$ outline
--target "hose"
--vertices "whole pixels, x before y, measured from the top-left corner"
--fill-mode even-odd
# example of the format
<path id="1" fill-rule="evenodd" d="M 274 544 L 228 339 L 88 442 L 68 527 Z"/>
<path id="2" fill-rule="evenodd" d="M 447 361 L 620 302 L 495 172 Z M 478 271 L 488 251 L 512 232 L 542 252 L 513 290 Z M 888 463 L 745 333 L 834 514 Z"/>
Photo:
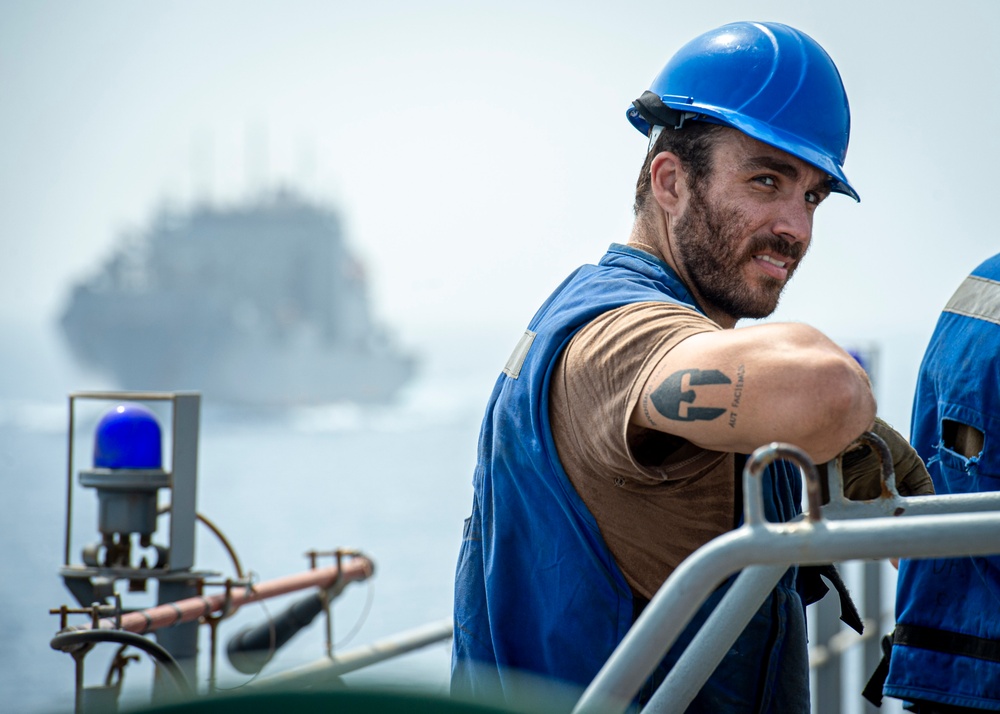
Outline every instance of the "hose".
<path id="1" fill-rule="evenodd" d="M 85 644 L 113 642 L 119 644 L 132 646 L 145 652 L 168 672 L 180 692 L 187 697 L 193 697 L 195 693 L 177 662 L 168 651 L 158 644 L 140 635 L 122 630 L 110 630 L 93 629 L 61 633 L 55 636 L 50 642 L 51 648 L 69 653 Z"/>

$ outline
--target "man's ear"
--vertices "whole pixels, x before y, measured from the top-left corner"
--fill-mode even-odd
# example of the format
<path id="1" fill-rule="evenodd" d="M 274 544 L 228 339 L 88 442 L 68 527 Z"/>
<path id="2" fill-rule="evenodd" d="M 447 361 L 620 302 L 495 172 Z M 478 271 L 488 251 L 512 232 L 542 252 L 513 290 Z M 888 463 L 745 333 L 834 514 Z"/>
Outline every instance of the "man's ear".
<path id="1" fill-rule="evenodd" d="M 655 200 L 662 209 L 669 214 L 677 215 L 686 190 L 686 175 L 682 164 L 678 156 L 671 152 L 660 152 L 653 159 L 650 165 L 651 191 Z"/>

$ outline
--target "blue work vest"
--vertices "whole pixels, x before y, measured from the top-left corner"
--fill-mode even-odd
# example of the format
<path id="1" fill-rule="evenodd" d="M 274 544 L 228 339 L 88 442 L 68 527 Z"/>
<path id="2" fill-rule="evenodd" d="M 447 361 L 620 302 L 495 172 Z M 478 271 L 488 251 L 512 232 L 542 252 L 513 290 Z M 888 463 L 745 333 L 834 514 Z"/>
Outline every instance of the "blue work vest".
<path id="1" fill-rule="evenodd" d="M 614 244 L 598 265 L 581 266 L 554 292 L 536 314 L 495 386 L 481 427 L 471 516 L 467 521 L 456 574 L 452 692 L 493 700 L 513 698 L 527 673 L 582 687 L 590 682 L 632 625 L 634 613 L 632 593 L 603 539 L 597 523 L 573 487 L 558 458 L 549 422 L 549 381 L 559 354 L 577 331 L 599 315 L 620 306 L 640 302 L 673 302 L 698 310 L 690 294 L 668 265 L 645 252 Z M 802 602 L 795 589 L 793 567 L 770 596 L 693 705 L 690 711 L 807 711 L 809 706 L 805 624 Z M 801 484 L 798 471 L 778 461 L 763 480 L 767 517 L 784 522 L 800 511 Z M 725 591 L 719 588 L 662 664 L 659 679 Z"/>
<path id="2" fill-rule="evenodd" d="M 912 416 L 911 442 L 928 467 L 938 494 L 970 493 L 1000 490 L 1000 266 L 1000 254 L 983 263 L 964 281 L 941 314 L 920 368 Z M 900 563 L 897 588 L 897 626 L 884 694 L 906 700 L 925 700 L 951 705 L 1000 711 L 1000 556 L 943 559 L 905 560 Z M 984 449 L 978 456 L 967 458 L 948 446 L 941 427 L 944 419 L 972 426 L 984 433 Z"/>

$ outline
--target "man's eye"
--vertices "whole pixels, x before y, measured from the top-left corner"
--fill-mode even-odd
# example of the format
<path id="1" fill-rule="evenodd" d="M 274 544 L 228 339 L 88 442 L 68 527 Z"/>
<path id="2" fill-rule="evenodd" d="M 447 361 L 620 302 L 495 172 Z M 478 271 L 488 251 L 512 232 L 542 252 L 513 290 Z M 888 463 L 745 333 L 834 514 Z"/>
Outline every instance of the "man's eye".
<path id="1" fill-rule="evenodd" d="M 757 176 L 753 180 L 765 186 L 772 187 L 776 186 L 776 182 L 773 176 L 768 176 Z"/>
<path id="2" fill-rule="evenodd" d="M 823 200 L 823 196 L 817 192 L 813 191 L 808 191 L 805 195 L 806 201 L 814 205 L 818 205 Z"/>

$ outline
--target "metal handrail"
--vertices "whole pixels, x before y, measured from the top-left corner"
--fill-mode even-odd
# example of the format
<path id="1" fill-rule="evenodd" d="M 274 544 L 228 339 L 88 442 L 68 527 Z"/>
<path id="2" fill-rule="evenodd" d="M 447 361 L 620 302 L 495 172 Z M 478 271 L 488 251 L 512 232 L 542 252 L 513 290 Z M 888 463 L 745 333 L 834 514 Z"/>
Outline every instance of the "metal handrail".
<path id="1" fill-rule="evenodd" d="M 899 557 L 913 558 L 995 554 L 1000 540 L 1000 493 L 969 496 L 926 496 L 905 498 L 898 495 L 887 447 L 877 436 L 868 433 L 864 439 L 874 446 L 883 463 L 883 497 L 866 502 L 848 502 L 842 494 L 842 475 L 837 464 L 831 461 L 831 502 L 822 508 L 819 477 L 808 455 L 793 446 L 775 443 L 759 448 L 748 460 L 743 473 L 745 522 L 742 526 L 707 543 L 683 561 L 663 585 L 578 701 L 573 714 L 624 712 L 653 671 L 714 589 L 732 574 L 743 571 L 692 642 L 647 706 L 650 712 L 682 711 L 698 691 L 721 659 L 783 573 L 791 564 L 820 564 L 855 559 Z M 763 517 L 761 474 L 767 465 L 778 459 L 795 462 L 804 473 L 809 507 L 806 517 L 787 523 L 768 523 Z"/>
<path id="2" fill-rule="evenodd" d="M 370 644 L 328 657 L 257 680 L 250 684 L 251 688 L 271 688 L 304 687 L 329 684 L 338 677 L 365 667 L 382 662 L 437 643 L 450 640 L 453 634 L 453 621 L 451 617 L 398 633 Z"/>

